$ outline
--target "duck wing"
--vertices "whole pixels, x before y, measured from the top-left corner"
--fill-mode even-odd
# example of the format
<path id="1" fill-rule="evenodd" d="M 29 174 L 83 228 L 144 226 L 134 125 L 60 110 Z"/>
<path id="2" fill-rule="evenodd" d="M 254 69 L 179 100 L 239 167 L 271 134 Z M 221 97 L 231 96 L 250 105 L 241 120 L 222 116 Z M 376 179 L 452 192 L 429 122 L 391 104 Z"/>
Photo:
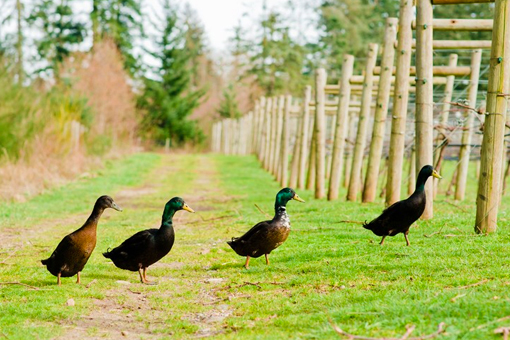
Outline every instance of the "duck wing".
<path id="1" fill-rule="evenodd" d="M 254 226 L 242 236 L 237 238 L 232 238 L 232 240 L 227 242 L 230 246 L 238 255 L 243 256 L 251 255 L 251 249 L 255 245 L 259 243 L 259 241 L 265 239 L 271 226 L 271 221 L 263 221 L 258 223 Z"/>
<path id="2" fill-rule="evenodd" d="M 139 266 L 139 259 L 143 254 L 150 253 L 154 247 L 156 242 L 155 237 L 158 229 L 148 229 L 138 232 L 127 239 L 117 247 L 104 253 L 103 256 L 112 260 L 117 267 L 130 270 L 138 270 Z"/>

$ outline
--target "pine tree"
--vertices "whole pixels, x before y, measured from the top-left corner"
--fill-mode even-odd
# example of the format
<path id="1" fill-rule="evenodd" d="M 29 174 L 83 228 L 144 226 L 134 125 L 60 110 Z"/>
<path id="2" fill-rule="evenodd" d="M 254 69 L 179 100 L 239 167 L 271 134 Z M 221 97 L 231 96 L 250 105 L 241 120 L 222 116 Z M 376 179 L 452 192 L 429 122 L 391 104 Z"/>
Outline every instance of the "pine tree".
<path id="1" fill-rule="evenodd" d="M 94 43 L 107 36 L 113 40 L 124 57 L 124 62 L 125 68 L 132 74 L 136 74 L 140 68 L 140 63 L 137 57 L 134 53 L 134 42 L 136 38 L 144 37 L 144 33 L 142 23 L 141 0 L 93 0 L 93 9 L 90 16 L 91 18 Z"/>
<path id="2" fill-rule="evenodd" d="M 154 28 L 159 32 L 159 36 L 155 42 L 155 50 L 149 52 L 160 64 L 152 70 L 152 77 L 145 77 L 145 87 L 143 95 L 139 98 L 139 107 L 146 112 L 143 122 L 146 129 L 158 143 L 164 144 L 167 139 L 171 140 L 173 144 L 182 144 L 189 141 L 197 141 L 203 138 L 201 131 L 197 128 L 196 122 L 188 120 L 188 117 L 198 105 L 203 94 L 203 90 L 192 90 L 191 85 L 191 75 L 190 62 L 194 53 L 186 48 L 186 33 L 185 26 L 178 21 L 177 9 L 169 0 L 165 0 L 162 4 L 161 22 Z"/>
<path id="3" fill-rule="evenodd" d="M 239 118 L 241 115 L 236 98 L 236 93 L 234 87 L 231 82 L 227 87 L 223 89 L 223 97 L 220 103 L 220 105 L 217 111 L 221 117 L 228 118 Z"/>
<path id="4" fill-rule="evenodd" d="M 77 20 L 73 12 L 73 8 L 69 1 L 63 0 L 58 4 L 51 0 L 42 0 L 33 9 L 28 19 L 29 23 L 38 28 L 42 35 L 41 39 L 36 39 L 36 46 L 40 60 L 46 60 L 48 65 L 38 70 L 39 72 L 48 71 L 52 71 L 56 79 L 59 80 L 59 65 L 71 52 L 74 48 L 84 40 L 86 32 L 85 24 Z"/>

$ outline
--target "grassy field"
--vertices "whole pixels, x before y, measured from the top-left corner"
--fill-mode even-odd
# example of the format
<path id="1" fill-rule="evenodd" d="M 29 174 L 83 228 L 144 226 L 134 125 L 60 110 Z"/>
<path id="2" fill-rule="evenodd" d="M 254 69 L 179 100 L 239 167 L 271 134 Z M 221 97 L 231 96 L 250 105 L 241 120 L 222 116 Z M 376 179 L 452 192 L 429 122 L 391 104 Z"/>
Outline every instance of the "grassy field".
<path id="1" fill-rule="evenodd" d="M 387 239 L 382 247 L 378 245 L 380 239 L 354 222 L 372 219 L 382 211 L 382 202 L 367 204 L 314 200 L 311 192 L 297 191 L 306 203 L 291 201 L 288 206 L 293 230 L 286 243 L 270 255 L 271 265 L 267 267 L 263 258 L 252 259 L 249 271 L 243 268 L 244 259 L 236 255 L 225 242 L 233 236 L 238 236 L 267 216 L 256 208 L 255 203 L 267 214 L 272 214 L 275 194 L 280 188 L 270 175 L 263 171 L 254 158 L 205 155 L 166 155 L 140 154 L 108 165 L 100 171 L 63 188 L 39 196 L 24 204 L 0 204 L 0 336 L 10 339 L 49 338 L 83 339 L 88 338 L 191 338 L 209 335 L 219 339 L 339 339 L 327 319 L 351 334 L 378 337 L 398 337 L 404 333 L 406 325 L 416 325 L 414 336 L 433 333 L 441 321 L 448 326 L 443 339 L 499 339 L 492 330 L 510 323 L 510 299 L 508 207 L 509 200 L 506 196 L 501 208 L 499 232 L 486 237 L 473 234 L 475 178 L 470 176 L 470 195 L 466 202 L 452 203 L 442 195 L 437 196 L 434 219 L 418 222 L 410 231 L 411 247 L 406 247 L 403 235 Z M 158 226 L 164 204 L 172 197 L 179 195 L 198 213 L 177 212 L 175 219 L 176 242 L 170 254 L 147 271 L 150 279 L 160 282 L 155 287 L 139 284 L 138 274 L 118 269 L 100 254 L 139 230 Z M 97 247 L 82 274 L 83 285 L 75 285 L 75 278 L 64 278 L 61 287 L 38 261 L 50 255 L 62 236 L 83 224 L 96 198 L 103 194 L 110 194 L 125 212 L 107 210 L 100 221 Z M 444 172 L 440 188 L 444 191 L 451 176 L 451 164 Z M 74 299 L 75 306 L 67 306 L 68 299 Z"/>

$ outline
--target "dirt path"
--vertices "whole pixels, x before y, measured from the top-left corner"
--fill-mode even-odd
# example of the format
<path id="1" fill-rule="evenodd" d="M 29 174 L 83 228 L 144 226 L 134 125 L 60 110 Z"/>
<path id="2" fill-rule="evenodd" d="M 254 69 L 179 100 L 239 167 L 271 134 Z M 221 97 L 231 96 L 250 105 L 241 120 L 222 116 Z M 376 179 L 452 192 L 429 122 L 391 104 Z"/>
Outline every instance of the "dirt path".
<path id="1" fill-rule="evenodd" d="M 119 339 L 150 339 L 173 335 L 162 332 L 168 319 L 167 312 L 159 309 L 148 301 L 162 293 L 157 290 L 145 290 L 138 283 L 123 281 L 117 281 L 118 287 L 105 292 L 105 299 L 93 299 L 94 309 L 91 313 L 71 322 L 63 321 L 62 327 L 68 328 L 59 339 L 94 339 L 98 338 Z M 200 216 L 200 212 L 210 211 L 220 191 L 218 187 L 218 177 L 212 161 L 206 156 L 198 155 L 195 168 L 188 170 L 195 172 L 196 176 L 193 183 L 186 192 L 182 193 L 182 197 L 192 197 L 194 202 L 193 207 L 199 214 L 179 214 L 175 216 L 174 221 L 177 227 L 176 233 L 180 233 L 187 228 L 193 228 L 198 229 L 206 227 L 210 222 L 206 221 Z M 215 289 L 223 280 L 212 278 L 204 271 L 203 277 L 199 278 L 206 288 L 200 288 L 194 302 L 202 305 L 205 311 L 188 313 L 180 318 L 196 325 L 198 330 L 192 337 L 208 337 L 222 332 L 222 321 L 234 312 L 216 296 Z M 137 209 L 144 202 L 144 198 L 149 196 L 161 189 L 154 184 L 149 183 L 139 187 L 121 191 L 116 194 L 116 199 L 129 209 Z M 177 170 L 170 165 L 164 165 L 155 170 L 157 176 L 167 176 Z M 174 269 L 178 269 L 186 264 L 180 262 L 160 263 L 153 265 L 151 269 L 164 267 Z M 192 287 L 197 283 L 184 277 L 179 279 L 183 286 Z M 200 252 L 207 253 L 210 249 L 212 244 L 201 244 Z M 170 158 L 161 163 L 171 164 L 172 156 L 164 156 Z M 164 277 L 158 280 L 172 279 Z"/>

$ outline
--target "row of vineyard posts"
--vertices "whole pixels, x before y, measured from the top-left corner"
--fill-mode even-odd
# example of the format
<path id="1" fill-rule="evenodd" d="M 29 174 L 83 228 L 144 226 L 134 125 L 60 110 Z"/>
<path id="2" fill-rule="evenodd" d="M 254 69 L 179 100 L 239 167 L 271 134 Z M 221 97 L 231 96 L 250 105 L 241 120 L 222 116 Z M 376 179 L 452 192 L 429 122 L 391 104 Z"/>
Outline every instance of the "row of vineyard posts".
<path id="1" fill-rule="evenodd" d="M 503 187 L 506 152 L 504 141 L 508 99 L 510 95 L 510 24 L 510 0 L 495 0 L 494 20 L 480 19 L 433 19 L 433 5 L 487 2 L 480 0 L 416 0 L 416 18 L 413 18 L 413 0 L 401 0 L 399 18 L 387 18 L 380 65 L 376 65 L 379 45 L 375 43 L 369 44 L 362 75 L 353 75 L 355 56 L 344 55 L 340 79 L 337 84 L 328 84 L 326 70 L 316 69 L 314 87 L 307 86 L 302 99 L 289 96 L 261 97 L 255 103 L 254 110 L 238 119 L 223 119 L 212 126 L 212 151 L 228 154 L 255 154 L 266 170 L 273 174 L 282 186 L 313 190 L 317 199 L 327 197 L 330 201 L 338 198 L 340 185 L 347 187 L 347 201 L 373 202 L 376 198 L 379 176 L 387 176 L 381 192 L 387 206 L 399 200 L 404 169 L 404 156 L 411 159 L 407 177 L 408 192 L 414 191 L 415 171 L 428 163 L 440 168 L 450 134 L 461 132 L 457 167 L 453 180 L 456 201 L 464 199 L 474 135 L 474 118 L 484 126 L 481 139 L 475 232 L 490 233 L 496 230 L 497 216 Z M 492 31 L 492 40 L 433 40 L 433 30 Z M 457 66 L 457 54 L 451 53 L 448 66 L 433 66 L 433 50 L 471 50 L 471 66 Z M 483 49 L 490 49 L 490 58 L 485 110 L 476 109 Z M 463 76 L 469 78 L 465 104 L 452 103 L 454 78 Z M 461 127 L 449 128 L 448 123 L 451 104 L 462 107 L 463 123 Z M 414 112 L 414 134 L 407 140 L 406 122 L 410 112 Z M 434 197 L 437 180 L 426 182 L 426 197 Z M 433 200 L 429 198 L 422 218 L 427 219 L 433 217 Z M 439 123 L 434 126 L 433 117 L 434 105 L 441 105 Z M 443 90 L 441 103 L 434 103 L 433 94 L 439 87 Z M 389 133 L 389 145 L 387 155 L 383 155 L 383 144 Z M 415 106 L 409 104 L 409 93 L 415 94 Z M 413 52 L 416 59 L 416 66 L 410 66 Z M 372 137 L 368 138 L 369 126 L 372 122 Z M 391 98 L 392 110 L 388 112 Z"/>

